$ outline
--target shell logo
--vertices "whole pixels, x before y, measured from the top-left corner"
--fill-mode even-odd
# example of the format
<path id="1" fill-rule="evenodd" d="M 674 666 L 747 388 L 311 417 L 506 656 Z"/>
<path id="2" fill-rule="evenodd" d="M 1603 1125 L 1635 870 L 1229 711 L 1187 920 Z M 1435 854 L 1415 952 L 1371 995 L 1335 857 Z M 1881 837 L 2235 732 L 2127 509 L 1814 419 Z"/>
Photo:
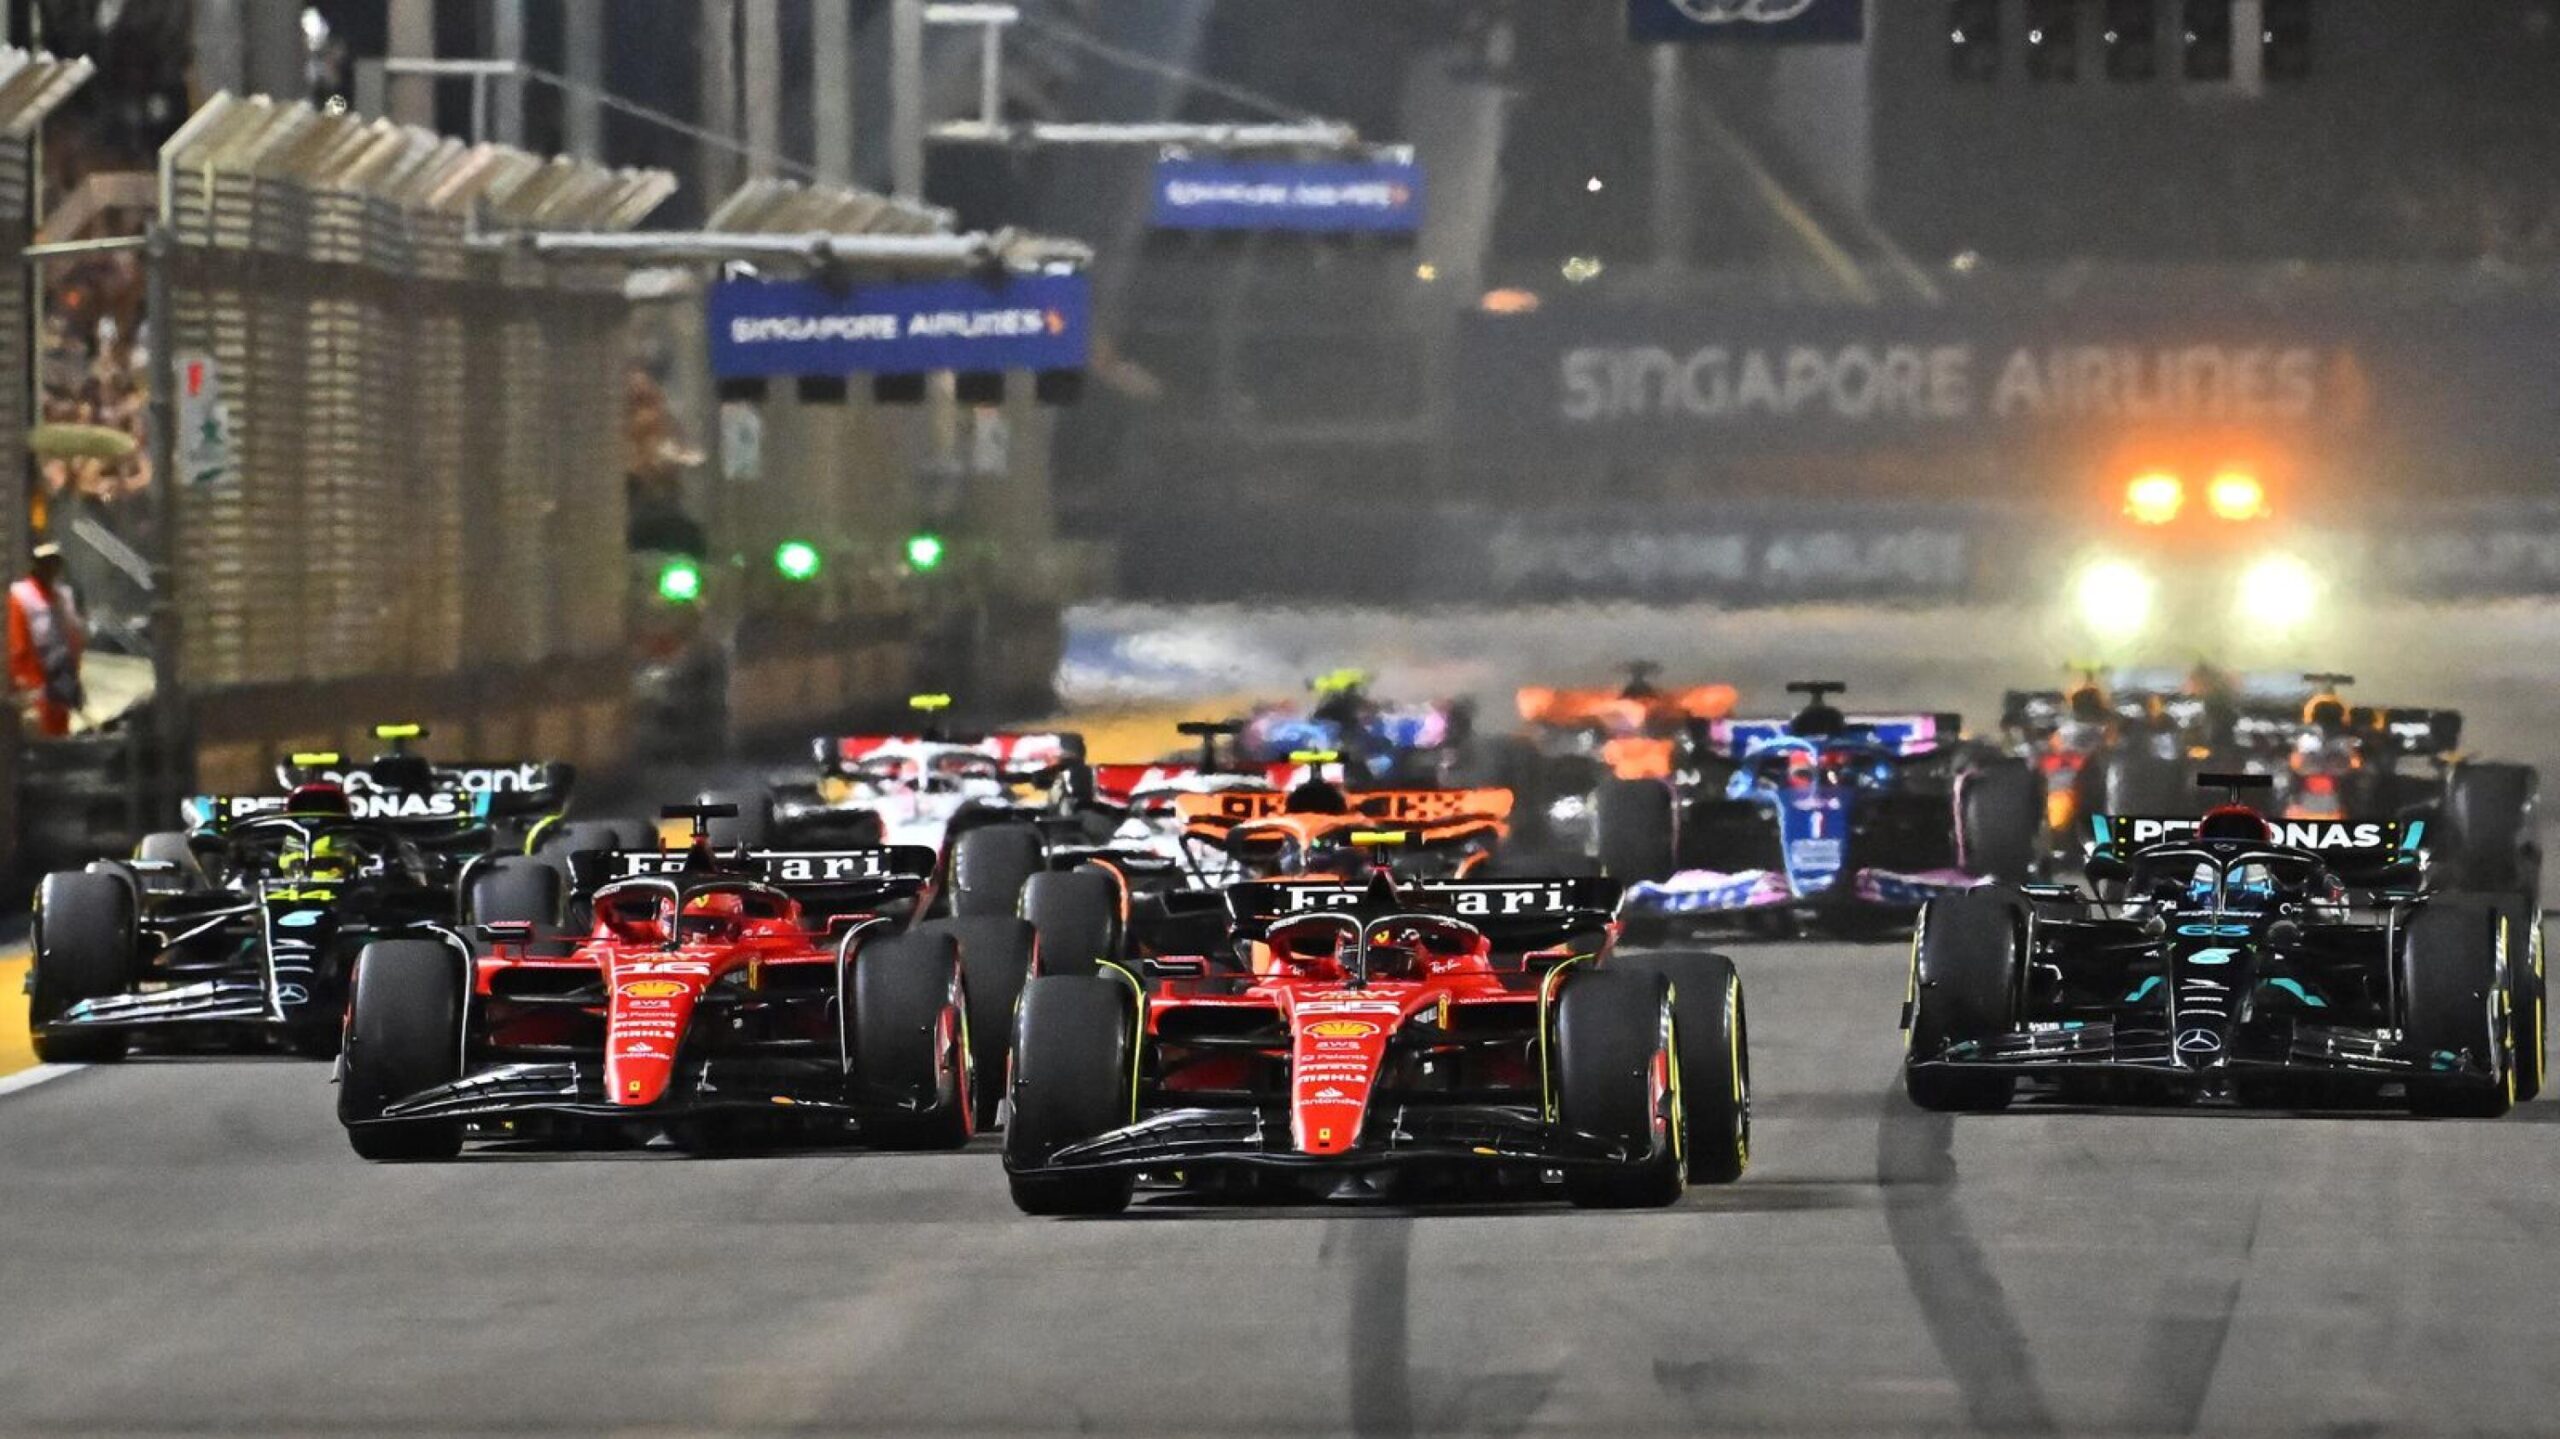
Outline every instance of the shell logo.
<path id="1" fill-rule="evenodd" d="M 629 998 L 671 998 L 685 993 L 687 987 L 680 981 L 665 979 L 650 979 L 630 982 L 620 986 L 618 993 Z"/>
<path id="2" fill-rule="evenodd" d="M 1354 1019 L 1331 1019 L 1308 1025 L 1305 1031 L 1311 1037 L 1333 1039 L 1369 1037 L 1380 1033 L 1380 1026 L 1369 1021 Z"/>

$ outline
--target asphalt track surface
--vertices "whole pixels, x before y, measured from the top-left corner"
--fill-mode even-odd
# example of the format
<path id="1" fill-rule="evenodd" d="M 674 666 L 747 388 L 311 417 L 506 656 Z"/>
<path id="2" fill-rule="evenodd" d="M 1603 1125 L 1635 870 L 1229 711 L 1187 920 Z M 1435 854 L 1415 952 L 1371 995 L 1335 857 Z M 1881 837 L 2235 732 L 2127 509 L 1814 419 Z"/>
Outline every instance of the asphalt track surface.
<path id="1" fill-rule="evenodd" d="M 1532 1205 L 1421 1214 L 1375 1205 L 1197 1208 L 1154 1194 L 1116 1221 L 1027 1220 L 1012 1210 L 989 1142 L 957 1156 L 809 1153 L 742 1159 L 483 1152 L 451 1165 L 371 1167 L 346 1151 L 324 1066 L 273 1059 L 146 1060 L 73 1072 L 0 1099 L 0 1433 L 382 1434 L 989 1433 L 1937 1433 L 2272 1434 L 2551 1433 L 2560 1423 L 2547 1297 L 2560 1287 L 2560 1101 L 2484 1122 L 2186 1112 L 2022 1112 L 1947 1120 L 1910 1109 L 1894 1087 L 1905 952 L 1896 945 L 1736 946 L 1749 996 L 1757 1123 L 1752 1172 L 1662 1213 L 1590 1214 Z M 1440 640 L 1472 682 L 1600 678 L 1616 653 L 1722 656 L 1671 678 L 1852 678 L 1870 699 L 1979 708 L 2033 656 L 1994 621 L 1842 616 L 1759 619 L 1655 615 L 1596 659 L 1566 617 L 1451 631 Z M 2485 747 L 2553 767 L 2545 611 L 2469 615 L 2461 652 L 2423 643 L 2435 626 L 2404 615 L 2350 647 L 2291 657 L 2364 666 L 2375 689 L 2473 706 Z M 1214 630 L 1119 615 L 1141 650 L 1222 654 L 1216 683 L 1266 689 L 1292 666 L 1372 660 L 1386 677 L 1433 626 L 1351 616 L 1291 653 L 1257 655 Z"/>
<path id="2" fill-rule="evenodd" d="M 0 1100 L 0 1430 L 215 1433 L 1351 1433 L 1998 1432 L 2135 1434 L 2549 1432 L 2560 1402 L 2544 1304 L 2560 1281 L 2560 1103 L 2490 1122 L 2079 1112 L 1942 1119 L 1909 1108 L 1894 1089 L 1900 947 L 1790 944 L 1743 950 L 1757 1085 L 1757 1160 L 1745 1180 L 1656 1213 L 1596 1214 L 1538 1205 L 1420 1215 L 1375 1205 L 1202 1209 L 1153 1195 L 1117 1221 L 1028 1220 L 1009 1207 L 996 1155 L 805 1154 L 741 1159 L 484 1153 L 439 1166 L 368 1166 L 344 1147 L 324 1066 L 278 1060 L 145 1060 L 82 1071 Z"/>

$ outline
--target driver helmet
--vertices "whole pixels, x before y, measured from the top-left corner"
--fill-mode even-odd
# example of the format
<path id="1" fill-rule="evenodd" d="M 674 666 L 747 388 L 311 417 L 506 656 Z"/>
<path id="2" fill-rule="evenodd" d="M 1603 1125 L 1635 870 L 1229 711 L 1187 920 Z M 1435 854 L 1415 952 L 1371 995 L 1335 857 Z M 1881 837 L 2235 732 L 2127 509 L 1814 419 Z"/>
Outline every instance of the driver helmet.
<path id="1" fill-rule="evenodd" d="M 315 880 L 343 880 L 354 872 L 356 860 L 352 845 L 339 836 L 324 834 L 311 839 L 307 844 L 298 841 L 288 845 L 279 855 L 279 867 L 287 877 Z"/>
<path id="2" fill-rule="evenodd" d="M 2109 710 L 2106 693 L 2096 683 L 2085 683 L 2071 690 L 2067 698 L 2068 713 L 2072 720 L 2085 724 L 2099 724 L 2107 721 Z"/>
<path id="3" fill-rule="evenodd" d="M 1846 716 L 1842 711 L 1826 703 L 1816 702 L 1804 706 L 1790 722 L 1789 728 L 1793 734 L 1806 737 L 1826 737 L 1840 734 L 1847 726 Z"/>
<path id="4" fill-rule="evenodd" d="M 2228 804 L 2215 807 L 2202 818 L 2195 833 L 2201 839 L 2243 840 L 2264 843 L 2270 839 L 2271 831 L 2265 818 L 2244 805 Z"/>
<path id="5" fill-rule="evenodd" d="M 1306 781 L 1294 787 L 1284 800 L 1284 811 L 1293 814 L 1345 815 L 1352 812 L 1348 794 L 1338 785 L 1318 777 Z"/>
<path id="6" fill-rule="evenodd" d="M 735 939 L 742 933 L 748 913 L 744 898 L 734 892 L 712 891 L 688 896 L 681 912 L 683 931 L 696 937 L 719 940 Z"/>
<path id="7" fill-rule="evenodd" d="M 2325 735 L 2343 731 L 2347 724 L 2347 708 L 2339 696 L 2330 691 L 2312 696 L 2306 703 L 2302 715 L 2302 724 Z"/>

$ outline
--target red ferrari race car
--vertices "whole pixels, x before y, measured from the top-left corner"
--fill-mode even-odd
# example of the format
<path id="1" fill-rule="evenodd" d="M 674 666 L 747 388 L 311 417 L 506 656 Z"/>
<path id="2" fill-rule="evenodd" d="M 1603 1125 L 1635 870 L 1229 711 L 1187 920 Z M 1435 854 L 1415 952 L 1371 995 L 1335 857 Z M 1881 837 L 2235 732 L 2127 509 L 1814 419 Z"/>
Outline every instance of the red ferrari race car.
<path id="1" fill-rule="evenodd" d="M 1034 947 L 1030 925 L 1015 919 L 906 922 L 928 902 L 935 852 L 915 846 L 799 852 L 712 849 L 706 825 L 736 812 L 723 805 L 669 811 L 694 823 L 695 843 L 684 850 L 574 852 L 572 906 L 590 917 L 585 933 L 542 934 L 531 924 L 487 925 L 437 938 L 374 941 L 358 955 L 340 1072 L 339 1115 L 358 1154 L 376 1160 L 450 1158 L 473 1136 L 615 1145 L 663 1132 L 688 1149 L 718 1152 L 770 1140 L 856 1140 L 885 1148 L 957 1148 L 993 1116 L 1006 1019 Z M 971 982 L 1001 997 L 997 1006 L 973 1002 Z M 972 1011 L 994 1038 L 973 1047 Z"/>
<path id="2" fill-rule="evenodd" d="M 1227 953 L 1123 963 L 1043 963 L 1026 986 L 1017 1021 L 1004 1158 L 1015 1203 L 1030 1214 L 1109 1214 L 1127 1206 L 1141 1175 L 1196 1191 L 1416 1196 L 1459 1188 L 1561 1195 L 1579 1206 L 1664 1206 L 1677 1200 L 1690 1180 L 1729 1182 L 1746 1167 L 1749 1137 L 1747 1039 L 1740 983 L 1730 962 L 1716 954 L 1613 955 L 1617 885 L 1599 878 L 1401 883 L 1383 871 L 1362 881 L 1318 880 L 1247 882 L 1228 890 L 1233 942 Z"/>

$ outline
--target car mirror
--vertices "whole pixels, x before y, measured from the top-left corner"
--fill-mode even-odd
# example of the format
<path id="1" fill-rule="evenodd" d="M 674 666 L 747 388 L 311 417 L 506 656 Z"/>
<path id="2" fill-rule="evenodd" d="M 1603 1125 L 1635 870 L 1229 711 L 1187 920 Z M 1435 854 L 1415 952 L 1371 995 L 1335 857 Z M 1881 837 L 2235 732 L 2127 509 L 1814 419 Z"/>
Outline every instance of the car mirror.
<path id="1" fill-rule="evenodd" d="M 2131 867 L 2125 860 L 2109 851 L 2092 851 L 2084 861 L 2083 870 L 2085 877 L 2093 883 L 2119 883 L 2131 878 Z"/>

